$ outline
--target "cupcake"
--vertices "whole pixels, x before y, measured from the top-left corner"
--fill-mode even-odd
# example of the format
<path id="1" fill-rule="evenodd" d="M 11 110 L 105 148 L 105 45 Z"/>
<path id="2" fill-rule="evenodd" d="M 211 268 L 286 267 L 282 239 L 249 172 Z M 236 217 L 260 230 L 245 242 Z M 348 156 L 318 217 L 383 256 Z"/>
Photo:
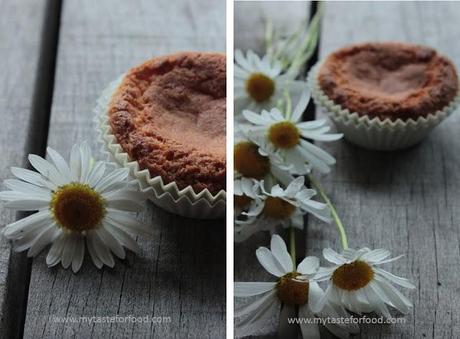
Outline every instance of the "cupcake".
<path id="1" fill-rule="evenodd" d="M 226 152 L 226 66 L 224 54 L 216 53 L 183 52 L 167 56 L 153 58 L 130 70 L 123 76 L 108 87 L 98 101 L 96 109 L 98 126 L 104 147 L 111 159 L 121 166 L 128 167 L 142 190 L 148 193 L 151 200 L 156 204 L 173 213 L 196 218 L 216 218 L 225 216 Z"/>
<path id="2" fill-rule="evenodd" d="M 345 138 L 351 142 L 366 148 L 378 150 L 392 150 L 405 148 L 418 143 L 437 125 L 455 109 L 459 101 L 459 82 L 455 67 L 451 61 L 431 48 L 403 43 L 388 42 L 386 43 L 369 43 L 354 45 L 337 50 L 313 68 L 308 79 L 314 101 L 334 122 L 339 130 L 344 133 Z"/>

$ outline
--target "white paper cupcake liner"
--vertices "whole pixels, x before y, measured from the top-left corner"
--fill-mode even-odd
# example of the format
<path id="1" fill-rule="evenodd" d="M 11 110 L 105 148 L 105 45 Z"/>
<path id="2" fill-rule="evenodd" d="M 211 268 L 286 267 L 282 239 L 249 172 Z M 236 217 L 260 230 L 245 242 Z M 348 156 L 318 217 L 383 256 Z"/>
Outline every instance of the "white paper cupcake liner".
<path id="1" fill-rule="evenodd" d="M 146 193 L 151 201 L 158 206 L 172 213 L 191 218 L 206 219 L 215 219 L 225 217 L 226 207 L 226 192 L 222 190 L 216 195 L 212 194 L 206 189 L 196 194 L 191 185 L 183 189 L 179 189 L 175 182 L 164 184 L 161 176 L 151 177 L 147 169 L 142 170 L 137 161 L 129 158 L 129 156 L 118 143 L 109 123 L 108 116 L 108 108 L 112 95 L 121 83 L 123 76 L 111 83 L 101 94 L 94 109 L 95 116 L 94 120 L 99 139 L 102 145 L 102 151 L 106 156 L 108 160 L 115 163 L 119 166 L 129 168 L 132 178 L 138 182 L 140 190 Z"/>
<path id="2" fill-rule="evenodd" d="M 312 97 L 317 107 L 331 119 L 335 124 L 339 132 L 342 132 L 347 140 L 361 147 L 374 150 L 387 151 L 402 149 L 412 146 L 422 141 L 428 134 L 433 129 L 454 111 L 458 106 L 460 102 L 460 93 L 443 109 L 415 120 L 411 119 L 404 121 L 400 119 L 393 121 L 389 119 L 382 120 L 377 117 L 371 118 L 367 116 L 361 116 L 354 112 L 344 109 L 329 98 L 320 87 L 318 79 L 318 74 L 321 63 L 317 63 L 309 73 L 307 81 L 310 89 Z"/>

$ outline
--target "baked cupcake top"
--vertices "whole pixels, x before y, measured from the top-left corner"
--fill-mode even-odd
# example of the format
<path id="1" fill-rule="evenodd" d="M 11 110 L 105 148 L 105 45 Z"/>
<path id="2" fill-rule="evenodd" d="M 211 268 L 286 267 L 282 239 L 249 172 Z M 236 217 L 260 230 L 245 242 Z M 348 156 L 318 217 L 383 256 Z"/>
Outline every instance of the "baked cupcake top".
<path id="1" fill-rule="evenodd" d="M 332 101 L 351 112 L 355 112 L 362 116 L 378 117 L 383 120 L 387 118 L 393 120 L 400 119 L 404 120 L 413 119 L 430 114 L 442 109 L 451 102 L 458 92 L 458 79 L 455 67 L 451 61 L 431 48 L 403 43 L 387 42 L 385 43 L 369 43 L 354 45 L 340 49 L 328 56 L 320 68 L 318 78 L 320 87 Z"/>
<path id="2" fill-rule="evenodd" d="M 113 96 L 109 105 L 109 121 L 117 141 L 132 160 L 136 160 L 142 169 L 148 169 L 152 177 L 161 176 L 165 184 L 175 181 L 180 190 L 191 185 L 196 193 L 206 189 L 214 194 L 225 189 L 226 165 L 225 139 L 226 113 L 226 68 L 225 55 L 220 53 L 183 52 L 163 57 L 154 58 L 129 71 Z"/>

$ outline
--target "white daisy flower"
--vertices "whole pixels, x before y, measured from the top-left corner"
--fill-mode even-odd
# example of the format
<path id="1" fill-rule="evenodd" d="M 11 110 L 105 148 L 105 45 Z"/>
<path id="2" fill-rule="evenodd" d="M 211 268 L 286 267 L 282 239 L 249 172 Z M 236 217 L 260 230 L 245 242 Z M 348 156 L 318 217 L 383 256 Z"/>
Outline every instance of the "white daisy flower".
<path id="1" fill-rule="evenodd" d="M 256 204 L 258 197 L 260 189 L 260 185 L 258 181 L 249 178 L 241 177 L 241 178 L 234 180 L 234 216 L 236 217 L 240 215 L 243 211 L 248 209 L 252 204 Z"/>
<path id="2" fill-rule="evenodd" d="M 333 267 L 321 268 L 315 277 L 319 280 L 329 280 L 329 285 L 324 296 L 314 307 L 318 312 L 327 301 L 337 305 L 342 305 L 350 311 L 360 314 L 374 312 L 387 318 L 391 317 L 387 305 L 395 308 L 404 314 L 408 313 L 412 307 L 412 303 L 393 286 L 393 284 L 412 289 L 416 287 L 407 279 L 396 276 L 377 266 L 397 260 L 403 256 L 390 258 L 391 253 L 387 250 L 383 249 L 370 250 L 369 248 L 363 248 L 358 250 L 346 249 L 341 255 L 328 247 L 322 251 L 324 258 L 335 265 Z"/>
<path id="3" fill-rule="evenodd" d="M 264 180 L 265 184 L 269 187 L 273 186 L 278 181 L 286 185 L 290 183 L 295 178 L 289 174 L 289 167 L 284 165 L 282 159 L 275 154 L 270 154 L 262 149 L 262 148 L 249 139 L 237 126 L 235 131 L 234 148 L 234 161 L 235 179 L 239 179 L 243 177 L 258 180 Z"/>
<path id="4" fill-rule="evenodd" d="M 242 212 L 243 215 L 247 216 L 247 220 L 237 220 L 235 230 L 235 240 L 240 241 L 245 240 L 253 234 L 259 231 L 266 230 L 273 231 L 278 224 L 287 227 L 292 226 L 303 230 L 304 222 L 304 215 L 309 213 L 326 222 L 330 223 L 330 212 L 327 205 L 316 201 L 311 198 L 317 194 L 315 190 L 304 187 L 304 177 L 298 177 L 289 184 L 285 190 L 278 185 L 273 186 L 270 192 L 265 191 L 263 182 L 260 184 L 262 192 L 255 201 L 256 203 L 251 205 L 246 212 Z"/>
<path id="5" fill-rule="evenodd" d="M 252 51 L 248 50 L 246 58 L 240 50 L 235 50 L 235 63 L 234 67 L 235 77 L 234 85 L 235 97 L 235 106 L 238 113 L 242 108 L 247 108 L 259 111 L 264 108 L 268 108 L 275 107 L 281 104 L 286 93 L 289 93 L 291 97 L 298 98 L 302 90 L 307 86 L 305 82 L 294 80 L 292 75 L 281 74 L 282 68 L 280 63 L 265 56 L 261 58 Z"/>
<path id="6" fill-rule="evenodd" d="M 276 234 L 271 237 L 270 249 L 263 247 L 257 249 L 256 254 L 258 261 L 266 271 L 278 279 L 273 282 L 236 282 L 234 286 L 235 297 L 239 298 L 258 297 L 255 301 L 235 310 L 235 318 L 242 318 L 235 326 L 236 336 L 240 337 L 252 335 L 262 330 L 273 317 L 280 317 L 280 323 L 287 323 L 287 319 L 282 319 L 284 315 L 297 313 L 294 309 L 298 308 L 298 317 L 312 319 L 315 315 L 310 305 L 322 299 L 324 293 L 315 280 L 312 279 L 319 267 L 319 260 L 315 257 L 306 257 L 297 267 L 293 263 L 282 238 Z M 319 338 L 319 326 L 313 322 L 303 321 L 300 325 L 303 338 Z M 336 324 L 327 324 L 326 327 L 333 333 L 342 338 L 348 338 L 349 332 L 357 332 L 357 326 L 340 326 Z M 316 315 L 322 317 L 345 318 L 350 316 L 340 308 L 336 308 L 331 305 L 327 304 L 322 313 Z M 283 312 L 280 311 L 283 304 Z"/>
<path id="7" fill-rule="evenodd" d="M 23 211 L 38 211 L 38 212 L 4 227 L 1 233 L 8 239 L 13 241 L 16 252 L 28 250 L 28 257 L 36 256 L 49 244 L 52 244 L 45 261 L 49 267 L 62 263 L 63 268 L 71 266 L 74 273 L 80 269 L 84 258 L 85 244 L 96 267 L 101 268 L 104 264 L 112 268 L 115 263 L 113 255 L 125 259 L 125 247 L 135 252 L 140 250 L 131 235 L 147 235 L 152 233 L 150 228 L 138 222 L 133 213 L 142 209 L 145 198 L 142 193 L 132 190 L 126 180 L 130 171 L 123 168 L 107 173 L 105 161 L 94 162 L 88 144 L 74 145 L 71 152 L 69 165 L 56 150 L 48 148 L 47 153 L 50 160 L 46 160 L 39 156 L 31 154 L 28 158 L 31 164 L 38 172 L 14 167 L 10 170 L 17 179 L 10 179 L 3 181 L 9 191 L 0 192 L 0 199 L 6 201 L 5 207 Z"/>
<path id="8" fill-rule="evenodd" d="M 310 96 L 308 91 L 304 91 L 301 99 L 292 114 L 283 115 L 278 108 L 272 108 L 270 112 L 265 110 L 260 114 L 255 113 L 248 110 L 243 111 L 244 118 L 252 124 L 250 127 L 245 127 L 245 133 L 250 136 L 253 141 L 269 154 L 277 154 L 289 164 L 292 165 L 291 173 L 298 174 L 308 172 L 312 169 L 315 169 L 322 173 L 328 173 L 331 165 L 335 164 L 335 159 L 325 151 L 305 139 L 310 139 L 320 141 L 334 141 L 341 138 L 344 134 L 326 134 L 330 129 L 326 124 L 326 120 L 318 120 L 301 122 L 301 117 L 307 106 Z"/>

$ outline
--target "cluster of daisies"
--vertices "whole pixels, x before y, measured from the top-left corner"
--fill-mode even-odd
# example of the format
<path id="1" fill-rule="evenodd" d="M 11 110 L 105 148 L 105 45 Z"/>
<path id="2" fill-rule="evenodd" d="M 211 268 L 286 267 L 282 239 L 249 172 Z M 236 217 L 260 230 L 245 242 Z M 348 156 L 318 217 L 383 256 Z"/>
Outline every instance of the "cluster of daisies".
<path id="1" fill-rule="evenodd" d="M 411 303 L 394 285 L 411 289 L 415 287 L 408 279 L 394 275 L 379 266 L 396 260 L 400 257 L 390 257 L 390 252 L 384 249 L 375 249 L 363 248 L 358 250 L 346 249 L 340 254 L 329 248 L 323 250 L 324 259 L 329 263 L 329 267 L 320 267 L 319 259 L 312 256 L 306 257 L 297 266 L 288 252 L 286 245 L 280 236 L 274 234 L 271 238 L 270 249 L 261 246 L 256 252 L 257 259 L 264 269 L 276 279 L 271 282 L 237 282 L 234 289 L 236 297 L 245 298 L 252 297 L 253 301 L 235 310 L 235 317 L 242 318 L 236 325 L 236 335 L 242 337 L 261 332 L 271 319 L 278 317 L 281 324 L 289 322 L 281 316 L 293 315 L 297 318 L 303 338 L 320 338 L 319 324 L 323 324 L 331 333 L 341 338 L 347 338 L 351 335 L 359 332 L 355 314 L 371 313 L 387 318 L 391 317 L 389 306 L 404 314 L 408 313 L 412 307 Z M 327 287 L 324 291 L 320 285 L 325 283 Z M 311 321 L 320 318 L 323 322 Z"/>
<path id="2" fill-rule="evenodd" d="M 51 245 L 46 258 L 46 264 L 50 267 L 60 264 L 66 269 L 71 266 L 74 273 L 78 272 L 82 265 L 86 248 L 95 266 L 100 269 L 104 264 L 112 268 L 115 264 L 114 256 L 124 259 L 126 255 L 125 248 L 135 252 L 141 251 L 135 239 L 137 235 L 146 236 L 151 235 L 153 229 L 136 220 L 136 213 L 144 208 L 145 194 L 135 189 L 135 185 L 128 180 L 129 170 L 125 168 L 113 169 L 110 164 L 103 161 L 95 161 L 88 145 L 84 143 L 72 147 L 69 163 L 57 152 L 51 148 L 47 148 L 47 159 L 31 154 L 28 158 L 30 163 L 36 171 L 14 167 L 10 169 L 15 178 L 5 180 L 4 184 L 8 190 L 0 192 L 0 200 L 4 201 L 4 207 L 22 211 L 37 211 L 30 215 L 6 226 L 1 230 L 2 235 L 13 242 L 14 249 L 19 252 L 26 251 L 29 257 L 36 256 L 49 245 Z"/>
<path id="3" fill-rule="evenodd" d="M 276 277 L 275 282 L 235 282 L 235 297 L 252 300 L 235 311 L 236 324 L 235 330 L 238 337 L 261 333 L 270 319 L 278 318 L 281 326 L 286 320 L 287 315 L 295 315 L 298 319 L 350 318 L 352 314 L 373 313 L 390 318 L 388 305 L 406 314 L 411 307 L 411 302 L 395 288 L 393 284 L 413 289 L 413 284 L 382 269 L 378 266 L 401 258 L 390 258 L 390 252 L 382 249 L 372 250 L 365 248 L 358 250 L 349 249 L 344 229 L 334 207 L 312 175 L 316 173 L 326 174 L 335 163 L 334 157 L 316 145 L 314 141 L 331 142 L 340 139 L 343 134 L 331 133 L 325 120 L 302 121 L 302 117 L 310 99 L 307 82 L 299 80 L 302 68 L 316 43 L 318 20 L 316 17 L 309 29 L 298 32 L 291 37 L 276 41 L 269 38 L 266 55 L 261 58 L 250 50 L 245 55 L 240 51 L 235 51 L 235 105 L 234 172 L 234 240 L 241 243 L 259 231 L 268 231 L 272 234 L 271 249 L 261 247 L 256 251 L 257 259 L 266 271 Z M 340 233 L 344 251 L 340 254 L 330 249 L 324 249 L 323 255 L 333 266 L 324 268 L 319 266 L 319 258 L 307 257 L 297 266 L 295 258 L 295 229 L 303 229 L 306 213 L 328 223 L 335 221 Z M 323 323 L 336 336 L 346 338 L 359 330 L 357 325 L 349 322 Z M 319 338 L 318 321 L 298 321 L 304 338 Z M 280 227 L 290 228 L 292 253 L 290 255 L 282 238 L 275 234 Z M 312 183 L 313 189 L 306 186 L 305 176 Z M 328 287 L 324 290 L 319 286 L 326 283 Z"/>

